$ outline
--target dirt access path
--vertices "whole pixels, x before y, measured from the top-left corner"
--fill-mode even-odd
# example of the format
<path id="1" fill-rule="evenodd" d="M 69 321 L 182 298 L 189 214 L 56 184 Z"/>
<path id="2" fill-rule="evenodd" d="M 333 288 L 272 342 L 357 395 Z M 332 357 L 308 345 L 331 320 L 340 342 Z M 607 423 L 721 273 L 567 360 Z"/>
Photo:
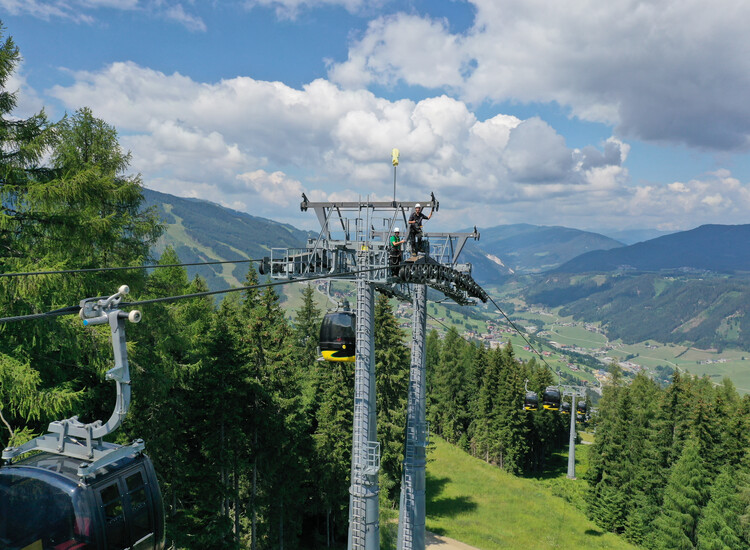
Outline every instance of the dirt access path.
<path id="1" fill-rule="evenodd" d="M 426 530 L 425 537 L 426 550 L 478 550 L 477 548 L 446 537 L 440 536 Z"/>

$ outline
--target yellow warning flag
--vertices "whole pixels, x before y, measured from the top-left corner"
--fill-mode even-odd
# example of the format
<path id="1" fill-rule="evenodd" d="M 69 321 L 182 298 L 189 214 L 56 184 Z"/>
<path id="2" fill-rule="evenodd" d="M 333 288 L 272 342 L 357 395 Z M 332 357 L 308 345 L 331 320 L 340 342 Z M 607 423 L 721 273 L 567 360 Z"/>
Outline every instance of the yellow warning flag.
<path id="1" fill-rule="evenodd" d="M 392 163 L 394 167 L 399 165 L 399 151 L 397 148 L 393 148 L 392 153 Z"/>

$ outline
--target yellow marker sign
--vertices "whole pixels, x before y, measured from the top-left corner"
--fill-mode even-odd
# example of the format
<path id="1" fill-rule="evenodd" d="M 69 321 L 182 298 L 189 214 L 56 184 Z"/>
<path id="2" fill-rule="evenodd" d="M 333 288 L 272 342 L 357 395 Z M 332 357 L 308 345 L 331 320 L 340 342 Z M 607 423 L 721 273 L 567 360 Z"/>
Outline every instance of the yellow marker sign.
<path id="1" fill-rule="evenodd" d="M 397 148 L 393 148 L 392 153 L 392 163 L 394 167 L 399 165 L 399 151 Z"/>

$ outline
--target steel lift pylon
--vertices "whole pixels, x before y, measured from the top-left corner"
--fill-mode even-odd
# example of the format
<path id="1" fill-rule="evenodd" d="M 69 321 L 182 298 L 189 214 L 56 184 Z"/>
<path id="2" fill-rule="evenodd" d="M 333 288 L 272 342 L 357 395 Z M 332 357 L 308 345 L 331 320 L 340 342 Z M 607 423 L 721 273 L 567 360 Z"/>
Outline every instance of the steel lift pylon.
<path id="1" fill-rule="evenodd" d="M 576 428 L 576 398 L 581 398 L 585 399 L 587 389 L 583 386 L 564 385 L 560 387 L 563 399 L 566 396 L 571 396 L 571 404 L 569 438 L 569 451 L 567 477 L 570 479 L 576 479 L 575 472 L 575 450 Z"/>
<path id="2" fill-rule="evenodd" d="M 355 282 L 357 291 L 356 348 L 348 550 L 375 550 L 379 548 L 378 474 L 380 467 L 380 446 L 377 442 L 374 343 L 374 290 L 402 300 L 415 300 L 415 322 L 408 410 L 405 473 L 399 532 L 400 548 L 424 548 L 424 509 L 425 449 L 426 445 L 424 351 L 426 323 L 426 286 L 432 286 L 460 304 L 474 304 L 473 297 L 485 300 L 486 296 L 470 276 L 470 265 L 457 264 L 458 257 L 468 238 L 479 239 L 479 233 L 425 233 L 422 238 L 428 242 L 429 254 L 414 252 L 396 274 L 390 264 L 388 240 L 397 224 L 406 226 L 407 216 L 418 202 L 411 201 L 310 202 L 303 193 L 301 211 L 314 210 L 321 226 L 319 236 L 309 239 L 306 248 L 292 249 L 274 248 L 262 264 L 262 273 L 267 271 L 273 279 L 309 279 L 317 274 L 323 277 Z M 437 211 L 440 206 L 433 195 L 421 205 Z"/>

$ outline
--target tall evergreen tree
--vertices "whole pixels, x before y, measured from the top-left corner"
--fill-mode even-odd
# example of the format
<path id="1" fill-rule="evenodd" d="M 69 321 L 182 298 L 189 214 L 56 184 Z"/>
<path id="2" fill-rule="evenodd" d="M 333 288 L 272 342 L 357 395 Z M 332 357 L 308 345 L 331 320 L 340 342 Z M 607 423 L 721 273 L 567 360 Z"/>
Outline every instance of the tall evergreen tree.
<path id="1" fill-rule="evenodd" d="M 25 198 L 29 185 L 50 178 L 49 169 L 41 166 L 41 162 L 55 138 L 54 126 L 50 125 L 43 111 L 24 120 L 13 115 L 18 99 L 17 92 L 8 88 L 9 81 L 22 57 L 12 38 L 4 35 L 4 29 L 0 29 L 0 113 L 0 258 L 6 263 L 8 259 L 22 257 L 26 252 L 25 247 L 20 245 L 27 236 L 26 229 L 40 221 L 35 214 L 28 212 Z M 6 264 L 4 268 L 9 271 L 10 266 Z"/>
<path id="2" fill-rule="evenodd" d="M 326 364 L 321 402 L 317 417 L 317 429 L 314 435 L 315 441 L 317 473 L 322 491 L 321 495 L 326 511 L 326 543 L 327 547 L 337 539 L 344 536 L 347 530 L 352 437 L 354 394 L 354 362 L 332 362 Z"/>
<path id="3" fill-rule="evenodd" d="M 113 129 L 97 119 L 87 110 L 80 111 L 53 129 L 42 115 L 26 120 L 6 120 L 16 96 L 3 89 L 0 96 L 0 139 L 4 144 L 0 161 L 2 204 L 0 235 L 3 270 L 12 271 L 132 264 L 144 260 L 161 229 L 152 212 L 141 210 L 142 199 L 140 180 L 123 175 L 129 158 L 120 149 Z M 29 429 L 37 431 L 50 420 L 76 413 L 82 418 L 94 420 L 111 410 L 109 388 L 101 384 L 104 374 L 110 367 L 111 348 L 101 331 L 83 329 L 79 319 L 67 319 L 5 326 L 0 351 L 0 376 L 18 388 L 3 400 L 3 422 L 13 432 L 28 420 L 33 422 Z M 113 294 L 123 281 L 124 274 L 105 274 L 4 279 L 0 284 L 0 305 L 7 314 L 26 314 L 72 305 L 87 297 Z M 18 58 L 18 51 L 7 39 L 0 53 L 0 82 L 2 86 Z M 127 282 L 135 292 L 143 288 L 146 274 L 135 272 L 127 275 Z M 83 132 L 89 135 L 88 150 L 98 152 L 92 156 L 79 155 L 82 145 L 74 139 Z M 49 152 L 53 165 L 45 169 L 36 166 L 44 152 Z M 34 403 L 26 411 L 21 402 Z"/>
<path id="4" fill-rule="evenodd" d="M 654 530 L 646 542 L 647 547 L 657 550 L 666 549 L 691 549 L 695 547 L 697 536 L 697 527 L 702 508 L 708 501 L 710 486 L 710 474 L 700 453 L 700 445 L 695 440 L 689 440 L 683 448 L 683 453 L 673 469 L 664 492 L 664 499 L 661 512 L 654 522 Z"/>
<path id="5" fill-rule="evenodd" d="M 710 499 L 698 521 L 696 537 L 696 548 L 700 550 L 732 550 L 748 546 L 744 540 L 740 518 L 744 511 L 744 504 L 740 495 L 739 483 L 748 481 L 747 473 L 738 471 L 734 466 L 724 466 L 716 478 L 711 488 Z"/>
<path id="6" fill-rule="evenodd" d="M 377 403 L 377 423 L 378 439 L 381 443 L 381 467 L 379 476 L 381 499 L 386 503 L 394 507 L 398 502 L 405 441 L 406 413 L 406 404 L 409 380 L 410 353 L 404 342 L 404 335 L 393 312 L 390 302 L 386 296 L 382 295 L 376 301 L 374 314 Z"/>
<path id="7" fill-rule="evenodd" d="M 526 460 L 526 456 L 529 451 L 528 434 L 523 407 L 524 383 L 522 367 L 515 359 L 512 346 L 509 342 L 501 352 L 499 359 L 501 363 L 499 387 L 497 399 L 498 416 L 501 420 L 497 432 L 497 436 L 501 453 L 500 458 L 500 466 L 511 473 L 518 474 L 522 473 Z"/>

